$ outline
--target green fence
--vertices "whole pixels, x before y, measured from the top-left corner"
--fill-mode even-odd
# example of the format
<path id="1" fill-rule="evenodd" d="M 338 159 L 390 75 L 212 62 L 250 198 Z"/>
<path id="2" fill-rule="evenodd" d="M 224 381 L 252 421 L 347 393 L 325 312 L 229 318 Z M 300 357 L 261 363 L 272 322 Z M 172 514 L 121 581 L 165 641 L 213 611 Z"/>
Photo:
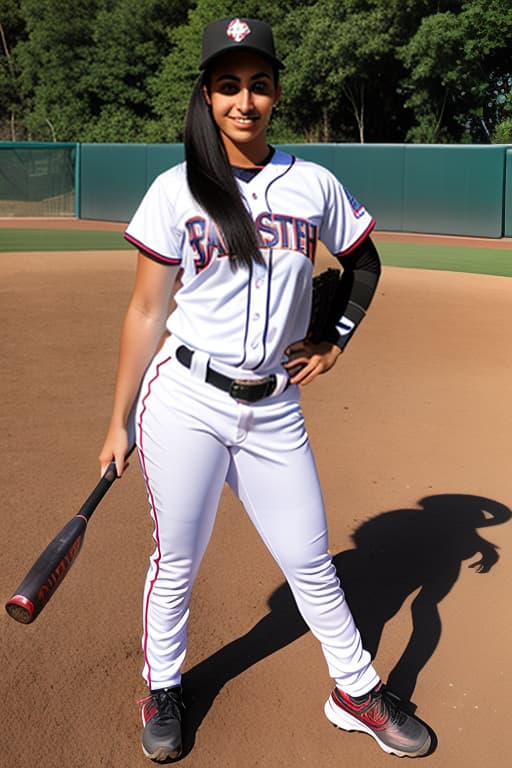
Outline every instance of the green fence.
<path id="1" fill-rule="evenodd" d="M 380 230 L 475 236 L 497 238 L 510 235 L 512 228 L 512 151 L 503 146 L 403 145 L 302 144 L 280 146 L 296 155 L 321 164 L 332 170 L 376 218 Z M 89 145 L 81 147 L 81 217 L 96 219 L 110 218 L 125 222 L 130 218 L 148 186 L 157 174 L 183 160 L 183 145 Z"/>
<path id="2" fill-rule="evenodd" d="M 75 190 L 77 186 L 77 174 L 79 159 L 79 145 L 72 143 L 39 144 L 35 143 L 0 142 L 0 216 L 73 216 L 77 215 Z"/>
<path id="3" fill-rule="evenodd" d="M 183 161 L 183 145 L 113 144 L 82 144 L 80 156 L 80 218 L 120 221 L 127 221 L 131 217 L 144 193 L 154 178 L 161 172 Z"/>
<path id="4" fill-rule="evenodd" d="M 375 216 L 379 230 L 488 237 L 512 237 L 512 148 L 504 145 L 419 145 L 301 144 L 280 147 L 306 159 L 328 167 Z M 159 173 L 183 160 L 183 145 L 124 144 L 36 145 L 0 143 L 0 216 L 31 215 L 76 215 L 82 218 L 125 222 L 129 220 L 150 183 Z"/>
<path id="5" fill-rule="evenodd" d="M 512 237 L 512 148 L 508 148 L 506 152 L 506 166 L 505 177 L 506 181 L 504 187 L 504 237 Z"/>
<path id="6" fill-rule="evenodd" d="M 288 151 L 328 167 L 375 216 L 379 230 L 460 235 L 500 238 L 505 234 L 504 207 L 506 146 L 434 145 L 346 145 L 289 145 L 285 147 Z M 508 192 L 512 195 L 512 163 L 508 175 Z M 509 218 L 509 230 L 512 225 Z"/>

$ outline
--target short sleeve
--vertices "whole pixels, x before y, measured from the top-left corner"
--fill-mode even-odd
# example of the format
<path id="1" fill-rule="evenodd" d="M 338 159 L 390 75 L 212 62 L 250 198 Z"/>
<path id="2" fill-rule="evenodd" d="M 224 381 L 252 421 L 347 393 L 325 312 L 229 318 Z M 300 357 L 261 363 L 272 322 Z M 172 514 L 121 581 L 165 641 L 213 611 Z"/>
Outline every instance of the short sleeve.
<path id="1" fill-rule="evenodd" d="M 181 263 L 181 236 L 175 225 L 176 218 L 174 207 L 164 175 L 161 175 L 152 183 L 142 200 L 126 229 L 124 235 L 126 240 L 156 260 L 164 263 L 176 265 Z"/>
<path id="2" fill-rule="evenodd" d="M 348 253 L 356 247 L 372 230 L 375 225 L 375 221 L 371 215 L 332 174 L 327 175 L 326 204 L 325 212 L 319 234 L 320 239 L 334 255 L 343 255 Z"/>

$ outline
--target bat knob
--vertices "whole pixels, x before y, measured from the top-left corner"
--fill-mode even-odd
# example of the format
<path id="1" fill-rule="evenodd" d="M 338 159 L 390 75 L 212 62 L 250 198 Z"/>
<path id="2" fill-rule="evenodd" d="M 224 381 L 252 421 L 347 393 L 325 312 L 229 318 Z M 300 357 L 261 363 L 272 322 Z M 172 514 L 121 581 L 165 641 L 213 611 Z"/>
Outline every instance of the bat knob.
<path id="1" fill-rule="evenodd" d="M 20 623 L 27 624 L 31 623 L 34 617 L 34 604 L 22 595 L 14 595 L 6 605 L 5 607 L 7 612 L 12 618 Z"/>

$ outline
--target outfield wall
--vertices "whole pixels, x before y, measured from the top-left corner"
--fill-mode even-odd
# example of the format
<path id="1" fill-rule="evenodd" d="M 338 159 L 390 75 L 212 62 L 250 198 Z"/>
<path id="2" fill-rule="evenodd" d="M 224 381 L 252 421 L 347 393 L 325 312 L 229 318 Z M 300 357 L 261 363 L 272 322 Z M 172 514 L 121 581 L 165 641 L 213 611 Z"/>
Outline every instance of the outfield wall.
<path id="1" fill-rule="evenodd" d="M 300 145 L 280 145 L 283 149 L 328 167 L 374 215 L 381 230 L 475 236 L 497 238 L 512 235 L 512 149 L 499 145 L 417 145 L 304 144 Z M 183 160 L 183 145 L 108 145 L 82 144 L 81 149 L 81 173 L 80 214 L 81 218 L 128 220 L 156 174 Z"/>
<path id="2" fill-rule="evenodd" d="M 160 172 L 183 161 L 183 146 L 178 144 L 162 145 L 136 144 L 81 144 L 79 177 L 80 177 L 79 218 L 119 221 L 128 221 L 137 207 L 138 203 L 153 180 Z"/>
<path id="3" fill-rule="evenodd" d="M 285 150 L 328 167 L 375 216 L 379 230 L 500 238 L 512 236 L 512 147 L 503 145 L 307 144 L 280 146 Z M 0 146 L 0 211 L 23 210 L 23 214 L 7 212 L 2 215 L 30 215 L 30 206 L 39 206 L 38 210 L 44 210 L 40 198 L 49 191 L 43 180 L 46 167 L 51 175 L 51 191 L 54 198 L 69 186 L 73 174 L 65 167 L 67 178 L 60 189 L 56 175 L 57 164 L 49 161 L 54 151 L 66 149 L 74 161 L 74 214 L 81 218 L 128 222 L 148 186 L 159 173 L 183 160 L 183 146 L 179 144 L 89 144 L 65 145 L 2 142 Z M 10 197 L 26 199 L 26 204 L 11 204 Z"/>
<path id="4" fill-rule="evenodd" d="M 506 155 L 504 194 L 504 206 L 503 211 L 504 225 L 504 229 L 503 233 L 505 237 L 512 237 L 512 148 L 507 148 Z"/>

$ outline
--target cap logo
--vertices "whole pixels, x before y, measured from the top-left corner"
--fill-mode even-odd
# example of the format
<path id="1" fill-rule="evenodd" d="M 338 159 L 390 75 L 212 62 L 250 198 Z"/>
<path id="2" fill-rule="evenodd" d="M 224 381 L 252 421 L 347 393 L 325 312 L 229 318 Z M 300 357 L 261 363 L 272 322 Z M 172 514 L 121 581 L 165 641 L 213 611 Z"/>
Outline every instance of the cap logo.
<path id="1" fill-rule="evenodd" d="M 251 29 L 245 21 L 242 21 L 238 18 L 234 18 L 230 23 L 227 28 L 226 32 L 227 36 L 231 38 L 234 42 L 240 43 L 251 33 Z"/>

